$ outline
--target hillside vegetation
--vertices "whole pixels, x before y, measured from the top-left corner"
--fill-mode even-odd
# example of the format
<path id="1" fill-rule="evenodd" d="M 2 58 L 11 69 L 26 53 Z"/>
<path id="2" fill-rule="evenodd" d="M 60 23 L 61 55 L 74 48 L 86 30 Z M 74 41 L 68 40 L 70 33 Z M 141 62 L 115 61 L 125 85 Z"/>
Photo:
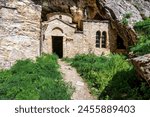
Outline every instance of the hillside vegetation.
<path id="1" fill-rule="evenodd" d="M 121 55 L 116 54 L 114 55 L 112 54 L 106 57 L 104 56 L 97 57 L 99 56 L 91 55 L 78 55 L 74 58 L 69 60 L 70 61 L 72 66 L 76 68 L 78 72 L 88 83 L 89 85 L 89 87 L 94 95 L 96 95 L 98 99 L 150 99 L 150 90 L 148 86 L 145 82 L 142 82 L 137 79 L 135 71 L 132 65 L 127 61 L 126 57 Z"/>
<path id="2" fill-rule="evenodd" d="M 142 55 L 150 53 L 150 18 L 147 19 L 143 21 L 137 22 L 134 27 L 136 31 L 137 32 L 139 37 L 138 40 L 137 44 L 132 47 L 131 50 L 131 52 L 132 50 L 134 54 L 138 55 Z"/>
<path id="3" fill-rule="evenodd" d="M 59 71 L 58 70 L 59 67 L 57 63 L 57 57 L 54 55 L 44 55 L 42 56 L 37 58 L 37 59 L 34 63 L 33 61 L 28 59 L 26 60 L 19 60 L 10 70 L 6 70 L 0 71 L 0 99 L 9 99 L 14 100 L 12 99 L 27 100 L 39 100 L 37 99 L 44 100 L 49 100 L 49 99 L 53 100 L 53 99 L 57 100 L 70 99 L 71 93 L 71 87 L 63 82 L 62 77 Z"/>
<path id="4" fill-rule="evenodd" d="M 67 60 L 72 63 L 70 64 L 77 69 L 78 73 L 88 82 L 89 86 L 89 87 L 94 95 L 96 95 L 98 99 L 150 99 L 150 89 L 147 83 L 145 82 L 139 81 L 139 80 L 136 75 L 133 65 L 129 62 L 127 57 L 122 55 L 115 54 L 111 54 L 107 56 L 83 55 L 79 55 L 75 56 L 75 58 Z M 150 19 L 145 19 L 147 20 L 141 21 L 136 23 L 134 27 L 139 36 L 137 44 L 130 48 L 133 53 L 137 55 L 142 55 L 150 53 Z"/>

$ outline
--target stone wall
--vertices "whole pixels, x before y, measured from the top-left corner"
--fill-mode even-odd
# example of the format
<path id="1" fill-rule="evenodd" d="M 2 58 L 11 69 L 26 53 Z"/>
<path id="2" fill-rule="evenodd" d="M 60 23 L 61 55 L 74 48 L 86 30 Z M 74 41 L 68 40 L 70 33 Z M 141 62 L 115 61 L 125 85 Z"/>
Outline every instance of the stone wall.
<path id="1" fill-rule="evenodd" d="M 71 57 L 75 55 L 74 46 L 74 41 L 73 43 L 74 37 L 74 33 L 76 29 L 76 27 L 74 27 L 74 25 L 69 24 L 61 20 L 57 19 L 54 20 L 48 21 L 47 22 L 43 22 L 43 33 L 44 37 L 42 46 L 44 54 L 45 53 L 53 53 L 52 46 L 52 37 L 54 36 L 56 36 L 54 37 L 59 36 L 63 37 L 63 57 L 69 57 L 67 56 Z"/>
<path id="2" fill-rule="evenodd" d="M 31 0 L 27 0 L 23 1 L 23 0 L 18 1 L 14 0 L 10 0 L 5 3 L 4 2 L 0 4 L 0 67 L 5 68 L 9 68 L 15 61 L 19 59 L 34 58 L 40 54 L 39 50 L 40 46 L 40 40 L 39 42 L 40 36 L 40 31 L 41 11 L 41 6 L 37 5 L 34 4 Z"/>
<path id="3" fill-rule="evenodd" d="M 110 52 L 110 45 L 109 40 L 110 42 L 109 32 L 108 34 L 109 30 L 109 21 L 105 20 L 107 21 L 91 20 L 86 20 L 88 21 L 84 21 L 83 24 L 83 29 L 84 41 L 85 39 L 84 43 L 83 48 L 84 46 L 84 53 L 95 53 L 93 54 L 99 55 L 106 54 Z M 101 32 L 100 44 L 100 48 L 96 48 L 96 32 L 99 31 Z M 102 43 L 102 32 L 103 32 L 105 31 L 107 36 L 106 43 L 106 48 L 103 48 L 101 47 Z"/>
<path id="4" fill-rule="evenodd" d="M 44 36 L 42 43 L 43 43 L 42 45 L 43 51 L 41 52 L 48 53 L 53 53 L 53 41 L 52 41 L 54 36 L 57 37 L 62 37 L 63 39 L 63 57 L 72 57 L 76 55 L 77 54 L 90 54 L 88 53 L 99 55 L 106 54 L 110 53 L 110 35 L 109 31 L 110 27 L 109 21 L 105 20 L 106 21 L 92 20 L 87 20 L 83 21 L 83 31 L 77 31 L 77 27 L 74 24 L 66 22 L 61 19 L 59 19 L 56 17 L 57 18 L 44 22 L 43 23 L 43 38 Z M 100 43 L 100 48 L 96 47 L 96 32 L 99 31 L 101 32 Z M 102 33 L 105 32 L 106 32 L 106 48 L 103 48 L 102 45 Z M 111 39 L 111 43 L 114 39 L 115 40 L 116 37 L 112 37 Z M 54 17 L 53 15 L 52 18 Z M 58 16 L 57 14 L 56 16 Z"/>

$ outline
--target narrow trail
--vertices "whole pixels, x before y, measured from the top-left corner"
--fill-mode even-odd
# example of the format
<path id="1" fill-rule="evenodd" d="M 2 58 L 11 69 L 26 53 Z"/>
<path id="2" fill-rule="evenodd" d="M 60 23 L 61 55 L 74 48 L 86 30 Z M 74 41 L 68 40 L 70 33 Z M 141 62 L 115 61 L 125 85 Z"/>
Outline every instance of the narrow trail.
<path id="1" fill-rule="evenodd" d="M 58 63 L 60 66 L 60 71 L 62 74 L 65 82 L 68 82 L 66 83 L 70 82 L 75 89 L 75 90 L 71 98 L 73 100 L 93 100 L 95 99 L 89 92 L 87 85 L 80 76 L 77 72 L 75 68 L 72 67 L 67 63 L 63 61 L 62 62 L 59 58 Z"/>

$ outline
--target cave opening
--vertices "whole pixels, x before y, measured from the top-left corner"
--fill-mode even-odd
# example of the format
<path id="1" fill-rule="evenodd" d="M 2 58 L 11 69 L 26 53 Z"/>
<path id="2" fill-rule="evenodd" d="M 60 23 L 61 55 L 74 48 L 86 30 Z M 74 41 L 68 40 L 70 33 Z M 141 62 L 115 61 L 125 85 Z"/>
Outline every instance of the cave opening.
<path id="1" fill-rule="evenodd" d="M 125 44 L 124 46 L 124 41 L 118 34 L 117 39 L 117 49 L 126 49 Z"/>

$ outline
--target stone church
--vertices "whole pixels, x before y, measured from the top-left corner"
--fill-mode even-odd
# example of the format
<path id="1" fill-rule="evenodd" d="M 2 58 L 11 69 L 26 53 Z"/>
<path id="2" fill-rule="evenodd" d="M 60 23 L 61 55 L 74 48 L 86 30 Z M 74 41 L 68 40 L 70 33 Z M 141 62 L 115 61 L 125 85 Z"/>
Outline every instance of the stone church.
<path id="1" fill-rule="evenodd" d="M 116 39 L 117 39 L 111 30 L 110 23 L 108 20 L 82 20 L 81 23 L 82 30 L 78 30 L 77 24 L 74 24 L 71 16 L 67 14 L 57 13 L 51 13 L 47 15 L 47 21 L 43 22 L 42 29 L 43 34 L 42 37 L 41 46 L 42 52 L 47 53 L 53 53 L 57 54 L 60 58 L 65 57 L 72 57 L 76 55 L 77 54 L 83 54 L 83 53 L 87 54 L 89 53 L 99 55 L 103 55 L 107 54 L 111 52 L 111 48 L 115 48 L 110 46 L 116 46 L 116 43 L 120 44 L 119 45 L 118 49 L 125 49 L 122 39 L 118 39 L 122 41 L 118 42 L 117 41 Z M 116 42 L 115 44 L 114 40 L 116 40 Z"/>
<path id="2" fill-rule="evenodd" d="M 52 12 L 47 15 L 46 20 L 42 20 L 41 16 L 42 12 L 42 7 L 33 3 L 29 0 L 25 2 L 21 1 L 11 1 L 6 4 L 0 1 L 0 68 L 8 68 L 14 64 L 17 60 L 31 58 L 29 59 L 34 59 L 44 53 L 52 54 L 53 53 L 57 54 L 60 58 L 67 57 L 72 57 L 77 54 L 81 54 L 85 53 L 86 54 L 91 53 L 89 54 L 103 55 L 107 54 L 111 52 L 122 52 L 126 51 L 126 47 L 128 47 L 128 41 L 124 41 L 113 28 L 110 21 L 97 18 L 93 19 L 83 18 L 82 17 L 79 23 L 75 23 L 72 15 L 66 13 Z M 28 5 L 28 3 L 32 3 Z"/>

